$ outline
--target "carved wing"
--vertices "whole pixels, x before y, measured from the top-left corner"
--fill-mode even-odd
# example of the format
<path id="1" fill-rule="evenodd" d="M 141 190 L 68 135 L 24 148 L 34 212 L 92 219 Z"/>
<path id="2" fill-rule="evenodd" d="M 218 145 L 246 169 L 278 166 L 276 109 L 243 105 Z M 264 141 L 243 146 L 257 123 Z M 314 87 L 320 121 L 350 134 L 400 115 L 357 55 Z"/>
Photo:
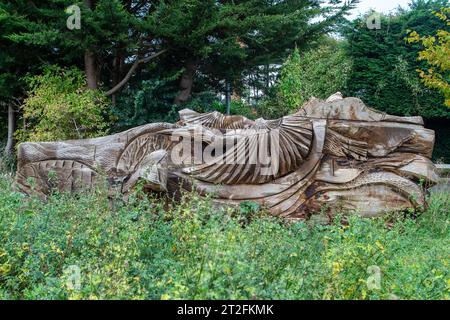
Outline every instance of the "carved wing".
<path id="1" fill-rule="evenodd" d="M 229 131 L 213 143 L 215 154 L 212 160 L 202 164 L 186 168 L 182 171 L 196 179 L 217 184 L 260 184 L 273 180 L 297 169 L 304 161 L 310 151 L 313 138 L 312 124 L 310 120 L 294 116 L 272 121 L 259 120 L 249 129 L 242 129 Z M 223 146 L 225 151 L 221 152 Z"/>
<path id="2" fill-rule="evenodd" d="M 210 113 L 198 113 L 192 110 L 188 109 L 184 109 L 179 111 L 180 121 L 179 123 L 183 125 L 187 125 L 191 124 L 200 125 L 210 128 L 221 129 L 241 129 L 248 128 L 254 125 L 255 122 L 245 117 L 241 116 L 236 116 L 234 115 L 230 116 L 224 115 L 219 112 L 215 111 Z"/>

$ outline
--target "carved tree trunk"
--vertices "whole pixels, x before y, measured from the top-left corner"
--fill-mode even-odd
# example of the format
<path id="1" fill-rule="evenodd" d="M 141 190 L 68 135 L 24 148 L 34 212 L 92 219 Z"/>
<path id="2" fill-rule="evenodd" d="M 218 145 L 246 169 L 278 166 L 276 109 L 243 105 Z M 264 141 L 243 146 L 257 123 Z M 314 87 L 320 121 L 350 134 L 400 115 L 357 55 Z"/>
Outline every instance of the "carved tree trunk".
<path id="1" fill-rule="evenodd" d="M 194 78 L 195 72 L 197 67 L 197 63 L 194 59 L 190 59 L 186 61 L 185 66 L 185 70 L 182 76 L 179 87 L 180 87 L 180 91 L 178 95 L 174 98 L 174 103 L 179 105 L 180 104 L 187 102 L 191 94 Z"/>
<path id="2" fill-rule="evenodd" d="M 7 143 L 5 149 L 5 155 L 9 156 L 13 154 L 14 138 L 13 138 L 15 127 L 15 122 L 14 111 L 13 107 L 10 103 L 8 106 L 8 128 Z"/>

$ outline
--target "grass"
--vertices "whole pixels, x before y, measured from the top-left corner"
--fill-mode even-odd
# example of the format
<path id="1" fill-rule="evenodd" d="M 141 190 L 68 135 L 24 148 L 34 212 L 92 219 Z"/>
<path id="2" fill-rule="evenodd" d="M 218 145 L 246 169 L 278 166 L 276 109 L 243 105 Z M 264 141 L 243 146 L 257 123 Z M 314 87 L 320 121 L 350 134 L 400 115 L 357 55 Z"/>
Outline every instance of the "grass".
<path id="1" fill-rule="evenodd" d="M 54 193 L 46 203 L 34 198 L 29 199 L 11 190 L 12 176 L 2 175 L 0 179 L 0 299 L 448 299 L 450 287 L 449 266 L 449 221 L 450 196 L 446 194 L 432 195 L 428 210 L 415 218 L 389 217 L 396 222 L 387 224 L 386 219 L 364 219 L 354 216 L 346 217 L 346 224 L 318 225 L 304 222 L 289 224 L 260 212 L 250 204 L 246 204 L 239 210 L 225 210 L 213 209 L 209 200 L 201 199 L 195 194 L 186 194 L 181 202 L 166 209 L 160 201 L 135 193 L 126 205 L 116 200 L 112 206 L 107 192 L 102 188 L 76 195 Z"/>

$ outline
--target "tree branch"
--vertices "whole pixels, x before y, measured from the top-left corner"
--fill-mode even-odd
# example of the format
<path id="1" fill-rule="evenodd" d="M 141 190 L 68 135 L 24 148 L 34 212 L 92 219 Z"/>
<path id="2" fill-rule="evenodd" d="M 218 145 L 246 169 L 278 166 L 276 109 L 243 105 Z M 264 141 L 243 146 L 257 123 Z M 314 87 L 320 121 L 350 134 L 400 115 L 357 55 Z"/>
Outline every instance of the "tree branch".
<path id="1" fill-rule="evenodd" d="M 114 94 L 118 91 L 129 81 L 131 77 L 140 65 L 143 64 L 147 63 L 151 60 L 157 57 L 163 53 L 167 51 L 167 49 L 158 52 L 148 57 L 136 60 L 133 64 L 128 72 L 122 80 L 116 85 L 111 89 L 105 93 L 106 96 L 110 96 Z"/>

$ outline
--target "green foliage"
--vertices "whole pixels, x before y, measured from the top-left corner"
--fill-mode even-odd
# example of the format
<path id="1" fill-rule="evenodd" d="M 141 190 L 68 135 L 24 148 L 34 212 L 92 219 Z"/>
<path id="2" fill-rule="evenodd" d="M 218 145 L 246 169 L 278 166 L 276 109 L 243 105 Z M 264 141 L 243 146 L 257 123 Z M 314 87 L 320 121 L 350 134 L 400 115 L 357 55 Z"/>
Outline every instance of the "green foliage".
<path id="1" fill-rule="evenodd" d="M 424 36 L 433 34 L 436 30 L 443 27 L 443 23 L 434 17 L 432 11 L 440 9 L 446 1 L 435 0 L 431 1 L 412 1 L 409 9 L 398 11 L 395 15 L 381 16 L 381 29 L 369 29 L 364 16 L 350 23 L 344 32 L 348 42 L 347 51 L 349 56 L 353 61 L 352 68 L 348 82 L 348 89 L 345 93 L 346 96 L 358 96 L 370 106 L 387 113 L 406 116 L 419 115 L 425 118 L 450 118 L 450 111 L 444 106 L 444 100 L 437 90 L 431 90 L 421 83 L 416 70 L 426 68 L 426 62 L 416 60 L 421 50 L 420 45 L 411 45 L 407 43 L 406 38 L 409 30 L 413 29 Z"/>
<path id="2" fill-rule="evenodd" d="M 132 88 L 126 88 L 119 97 L 116 104 L 112 108 L 112 112 L 117 119 L 115 131 L 118 131 L 152 122 L 173 122 L 177 120 L 176 108 L 173 104 L 173 100 L 176 94 L 176 88 L 174 85 L 174 79 L 178 76 L 178 72 L 174 76 L 163 78 L 155 78 L 142 81 Z"/>
<path id="3" fill-rule="evenodd" d="M 20 53 L 20 62 L 26 64 L 27 58 L 23 49 L 38 48 L 36 57 L 48 63 L 64 66 L 82 66 L 85 53 L 91 53 L 95 58 L 97 83 L 111 89 L 122 79 L 135 61 L 164 49 L 168 50 L 157 59 L 160 67 L 155 73 L 149 73 L 141 67 L 128 82 L 131 87 L 142 80 L 163 79 L 165 72 L 179 70 L 192 62 L 195 72 L 207 78 L 209 89 L 219 90 L 224 79 L 239 81 L 243 73 L 263 65 L 282 61 L 295 44 L 307 44 L 320 35 L 330 31 L 332 27 L 341 23 L 344 15 L 354 6 L 356 1 L 333 0 L 322 3 L 315 1 L 275 1 L 247 0 L 241 1 L 185 0 L 163 1 L 103 0 L 91 1 L 91 7 L 86 1 L 54 0 L 41 0 L 38 7 L 26 0 L 14 1 L 4 0 L 0 6 L 0 21 L 8 21 L 8 28 L 0 29 L 0 38 L 8 40 L 8 46 L 14 46 L 14 50 Z M 81 8 L 81 29 L 68 30 L 66 23 L 68 16 L 65 9 L 74 3 Z M 310 21 L 320 17 L 322 22 L 314 24 Z M 9 63 L 12 57 L 8 53 Z M 41 67 L 42 62 L 36 64 Z"/>
<path id="4" fill-rule="evenodd" d="M 226 112 L 225 105 L 220 102 L 215 92 L 206 90 L 208 91 L 203 91 L 195 93 L 189 101 L 182 106 L 182 108 L 188 108 L 194 110 L 198 112 L 210 112 L 216 110 L 222 112 Z"/>
<path id="5" fill-rule="evenodd" d="M 8 105 L 14 105 L 17 111 L 16 105 L 23 99 L 26 85 L 24 77 L 28 74 L 36 74 L 42 66 L 43 61 L 47 61 L 49 54 L 37 47 L 30 45 L 18 44 L 8 39 L 12 34 L 19 33 L 26 30 L 26 24 L 23 23 L 23 16 L 17 14 L 17 11 L 25 10 L 30 5 L 28 1 L 14 1 L 14 3 L 7 1 L 1 1 L 0 4 L 0 140 L 6 139 L 7 131 Z"/>
<path id="6" fill-rule="evenodd" d="M 49 141 L 63 139 L 73 139 L 95 137 L 105 134 L 109 124 L 107 114 L 107 98 L 99 91 L 86 89 L 86 81 L 83 73 L 76 68 L 64 69 L 57 67 L 49 67 L 44 70 L 43 75 L 33 76 L 28 79 L 30 88 L 28 96 L 22 107 L 24 121 L 26 122 L 26 127 L 20 129 L 16 134 L 17 140 L 21 142 L 28 141 Z"/>
<path id="7" fill-rule="evenodd" d="M 136 16 L 142 12 L 129 13 L 122 0 L 96 0 L 94 11 L 88 8 L 85 1 L 56 0 L 40 0 L 39 7 L 24 0 L 18 1 L 5 1 L 4 7 L 6 14 L 20 22 L 21 28 L 6 37 L 14 43 L 36 46 L 44 49 L 48 52 L 53 52 L 53 62 L 71 63 L 81 59 L 88 48 L 102 55 L 107 55 L 118 48 L 122 52 L 127 49 L 133 50 L 138 40 L 136 32 L 131 33 L 129 28 L 137 29 L 142 28 L 141 21 Z M 67 25 L 67 19 L 69 15 L 65 10 L 72 5 L 78 5 L 81 10 L 81 29 L 68 30 Z"/>
<path id="8" fill-rule="evenodd" d="M 249 119 L 255 119 L 258 117 L 258 113 L 256 109 L 242 100 L 234 100 L 230 101 L 230 114 L 233 115 L 241 115 L 246 117 Z M 226 114 L 227 108 L 226 110 L 226 105 L 225 103 L 216 101 L 212 106 L 209 111 L 213 111 L 215 110 L 220 112 L 224 114 Z"/>
<path id="9" fill-rule="evenodd" d="M 179 105 L 173 105 L 173 99 L 177 92 L 177 88 L 174 84 L 174 79 L 179 75 L 176 72 L 175 76 L 168 77 L 161 79 L 144 80 L 138 85 L 136 89 L 125 89 L 119 98 L 116 105 L 112 107 L 114 117 L 119 120 L 115 124 L 114 131 L 118 131 L 148 123 L 155 122 L 176 122 L 179 118 L 178 111 L 187 108 L 200 112 L 207 112 L 218 111 L 224 113 L 226 112 L 226 105 L 220 101 L 215 93 L 210 91 L 205 91 L 194 93 L 191 99 L 186 103 Z M 257 115 L 255 109 L 243 102 L 233 100 L 231 103 L 231 114 L 245 116 L 253 120 Z"/>
<path id="10" fill-rule="evenodd" d="M 257 118 L 258 116 L 257 110 L 243 101 L 231 101 L 230 109 L 230 113 L 236 115 L 241 115 L 253 120 Z"/>
<path id="11" fill-rule="evenodd" d="M 439 90 L 445 97 L 445 104 L 450 108 L 450 31 L 448 31 L 450 26 L 450 7 L 443 8 L 438 12 L 433 12 L 437 17 L 444 22 L 447 30 L 441 29 L 437 31 L 435 36 L 427 36 L 421 37 L 416 31 L 412 31 L 409 35 L 407 40 L 411 43 L 420 43 L 424 46 L 424 50 L 419 53 L 419 60 L 427 61 L 431 66 L 427 71 L 419 70 L 420 76 L 427 87 Z"/>
<path id="12" fill-rule="evenodd" d="M 240 204 L 240 213 L 245 216 L 249 216 L 252 214 L 257 213 L 260 209 L 260 207 L 258 203 L 250 201 L 245 201 Z"/>
<path id="13" fill-rule="evenodd" d="M 4 154 L 0 154 L 0 172 L 8 173 L 12 173 L 15 172 L 16 166 L 16 160 L 15 155 L 7 155 L 3 153 Z M 0 150 L 4 150 L 4 145 L 0 144 Z"/>
<path id="14" fill-rule="evenodd" d="M 280 106 L 290 111 L 296 111 L 306 102 L 312 97 L 324 99 L 339 91 L 344 91 L 347 85 L 347 81 L 351 67 L 351 62 L 347 57 L 341 45 L 331 41 L 331 43 L 322 45 L 317 48 L 314 48 L 301 54 L 298 49 L 289 57 L 282 67 L 279 81 L 276 88 L 277 92 L 276 99 Z"/>
<path id="15" fill-rule="evenodd" d="M 450 287 L 449 267 L 449 213 L 450 199 L 448 194 L 433 195 L 428 210 L 415 220 L 398 218 L 388 224 L 382 219 L 363 219 L 356 216 L 346 217 L 347 222 L 324 226 L 301 222 L 286 225 L 282 220 L 262 214 L 255 214 L 256 206 L 251 203 L 244 203 L 240 209 L 220 209 L 193 193 L 185 194 L 179 203 L 163 209 L 163 201 L 146 197 L 139 191 L 132 196 L 128 204 L 115 200 L 101 187 L 89 192 L 73 195 L 54 193 L 46 203 L 11 191 L 11 177 L 1 176 L 0 182 L 0 299 L 323 299 L 448 299 Z M 67 271 L 74 266 L 80 267 L 80 288 L 72 287 Z M 367 281 L 373 275 L 374 265 L 381 270 L 380 287 L 368 289 Z"/>
<path id="16" fill-rule="evenodd" d="M 239 80 L 242 72 L 247 71 L 258 66 L 273 63 L 278 63 L 286 57 L 286 52 L 293 49 L 295 43 L 302 44 L 309 43 L 314 38 L 329 31 L 330 27 L 340 23 L 344 14 L 354 7 L 355 1 L 328 1 L 321 4 L 315 2 L 246 0 L 237 2 L 231 1 L 220 2 L 209 0 L 179 0 L 168 2 L 159 2 L 148 19 L 152 34 L 170 44 L 172 52 L 180 62 L 191 61 L 196 62 L 201 73 L 207 75 L 213 88 L 217 89 L 224 79 L 231 81 Z M 310 20 L 319 17 L 323 18 L 322 23 L 311 25 Z"/>
<path id="17" fill-rule="evenodd" d="M 442 20 L 436 19 L 433 13 L 448 5 L 448 1 L 442 0 L 433 0 L 429 1 L 413 0 L 407 10 L 400 10 L 394 14 L 387 16 L 381 16 L 381 29 L 367 29 L 366 16 L 361 17 L 350 23 L 344 31 L 345 36 L 348 43 L 347 52 L 353 63 L 348 82 L 348 90 L 344 91 L 345 96 L 355 96 L 360 98 L 369 106 L 388 113 L 403 116 L 422 116 L 431 123 L 435 121 L 448 121 L 450 117 L 450 109 L 445 106 L 445 100 L 442 94 L 435 88 L 428 87 L 421 81 L 417 70 L 428 70 L 430 66 L 426 61 L 417 59 L 423 48 L 419 43 L 408 43 L 407 38 L 410 30 L 414 30 L 423 37 L 434 36 L 437 30 L 444 30 L 448 28 Z M 443 157 L 447 163 L 450 158 L 448 151 L 446 130 L 441 130 L 440 126 L 435 126 L 438 139 L 433 156 L 434 160 Z M 448 61 L 448 54 L 443 56 L 443 61 Z"/>
<path id="18" fill-rule="evenodd" d="M 162 79 L 156 78 L 149 80 L 145 80 L 140 83 L 133 89 L 127 87 L 118 98 L 116 105 L 112 106 L 112 111 L 114 116 L 117 120 L 114 125 L 113 131 L 119 131 L 144 124 L 154 122 L 176 122 L 179 118 L 178 111 L 187 108 L 200 112 L 207 112 L 218 111 L 226 114 L 226 105 L 220 101 L 215 92 L 209 91 L 196 92 L 188 102 L 180 105 L 174 105 L 173 101 L 178 89 L 174 81 L 178 76 L 178 72 L 172 76 L 168 76 Z M 256 110 L 244 102 L 239 100 L 231 100 L 231 114 L 245 116 L 254 120 L 257 115 Z"/>
<path id="19" fill-rule="evenodd" d="M 133 222 L 141 207 L 118 208 L 116 212 L 109 212 L 108 197 L 100 189 L 78 197 L 70 197 L 66 195 L 56 195 L 45 205 L 36 199 L 30 199 L 17 215 L 10 215 L 24 200 L 22 195 L 13 192 L 7 199 L 2 196 L 0 220 L 2 224 L 0 233 L 2 238 L 9 237 L 8 243 L 4 243 L 0 249 L 3 253 L 0 270 L 0 296 L 7 298 L 43 299 L 110 298 L 142 298 L 143 294 L 140 290 L 139 279 L 131 270 L 139 267 L 136 263 L 140 253 L 137 244 L 141 241 L 140 234 L 148 225 L 142 220 Z M 70 266 L 79 266 L 83 275 L 83 287 L 80 292 L 70 289 L 64 272 Z M 6 183 L 3 176 L 2 188 Z"/>

